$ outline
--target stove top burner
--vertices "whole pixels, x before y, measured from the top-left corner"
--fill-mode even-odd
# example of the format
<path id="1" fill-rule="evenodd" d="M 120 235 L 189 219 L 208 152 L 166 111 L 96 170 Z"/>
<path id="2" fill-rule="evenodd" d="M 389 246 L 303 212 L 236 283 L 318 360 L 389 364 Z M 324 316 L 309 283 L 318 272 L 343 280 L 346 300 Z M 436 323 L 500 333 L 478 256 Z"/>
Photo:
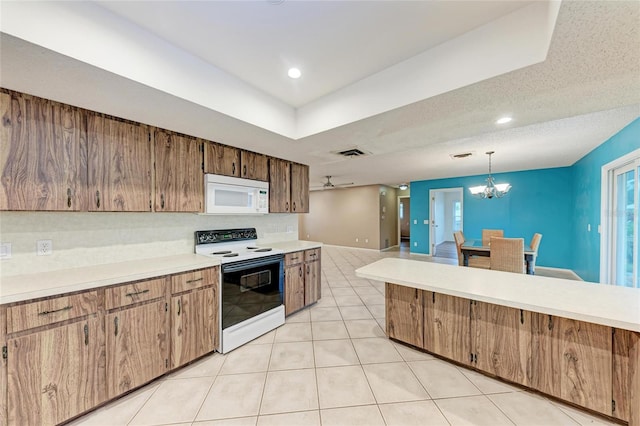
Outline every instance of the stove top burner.
<path id="1" fill-rule="evenodd" d="M 225 254 L 221 257 L 235 257 L 240 255 L 237 253 L 227 253 L 229 254 Z"/>
<path id="2" fill-rule="evenodd" d="M 213 255 L 223 255 L 232 253 L 232 251 L 230 250 L 226 250 L 224 251 L 218 251 L 210 253 Z"/>
<path id="3" fill-rule="evenodd" d="M 272 251 L 272 248 L 258 248 L 260 249 L 256 249 L 255 252 L 267 252 Z"/>

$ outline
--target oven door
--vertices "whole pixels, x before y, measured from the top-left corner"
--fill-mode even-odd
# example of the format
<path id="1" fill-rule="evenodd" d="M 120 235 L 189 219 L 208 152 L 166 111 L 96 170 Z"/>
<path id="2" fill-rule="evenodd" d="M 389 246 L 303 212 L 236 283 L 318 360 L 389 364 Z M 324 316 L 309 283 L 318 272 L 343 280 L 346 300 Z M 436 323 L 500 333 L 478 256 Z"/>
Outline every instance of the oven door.
<path id="1" fill-rule="evenodd" d="M 222 322 L 221 320 L 223 330 L 275 308 L 283 304 L 284 264 L 284 256 L 280 254 L 230 263 L 222 265 Z"/>

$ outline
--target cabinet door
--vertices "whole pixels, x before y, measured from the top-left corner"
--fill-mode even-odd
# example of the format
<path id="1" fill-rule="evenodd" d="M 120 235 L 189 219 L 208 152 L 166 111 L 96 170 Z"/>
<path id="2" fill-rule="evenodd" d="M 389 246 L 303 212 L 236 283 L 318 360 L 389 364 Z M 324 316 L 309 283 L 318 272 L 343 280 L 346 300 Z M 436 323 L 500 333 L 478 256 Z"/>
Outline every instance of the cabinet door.
<path id="1" fill-rule="evenodd" d="M 274 158 L 270 158 L 269 163 L 269 210 L 273 213 L 290 213 L 290 165 L 291 163 L 287 161 Z"/>
<path id="2" fill-rule="evenodd" d="M 2 120 L 0 152 L 1 185 L 0 190 L 0 210 L 25 210 L 74 211 L 86 209 L 86 184 L 87 180 L 86 157 L 86 119 L 83 110 L 32 96 L 2 90 L 0 94 L 0 112 Z"/>
<path id="3" fill-rule="evenodd" d="M 531 345 L 532 357 L 531 365 L 528 377 L 529 386 L 544 393 L 558 397 L 561 397 L 560 386 L 560 365 L 558 362 L 558 343 L 559 339 L 558 332 L 553 316 L 539 313 L 532 313 L 531 321 L 532 329 L 532 341 Z"/>
<path id="4" fill-rule="evenodd" d="M 474 301 L 472 305 L 471 342 L 474 359 L 473 363 L 478 369 L 514 382 L 528 386 L 527 371 L 531 355 L 531 313 L 527 311 L 486 303 Z"/>
<path id="5" fill-rule="evenodd" d="M 314 261 L 305 263 L 305 306 L 312 304 L 316 302 L 320 299 L 321 275 L 320 261 Z"/>
<path id="6" fill-rule="evenodd" d="M 172 333 L 171 340 L 171 362 L 172 368 L 178 367 L 218 348 L 218 337 L 217 294 L 213 286 L 195 291 L 171 298 Z"/>
<path id="7" fill-rule="evenodd" d="M 106 316 L 106 355 L 107 377 L 107 395 L 110 399 L 150 381 L 166 372 L 168 354 L 166 301 L 162 300 L 155 302 L 112 313 Z"/>
<path id="8" fill-rule="evenodd" d="M 161 130 L 155 130 L 155 210 L 167 212 L 202 212 L 203 190 L 204 179 L 201 166 L 201 142 L 194 138 L 179 135 Z"/>
<path id="9" fill-rule="evenodd" d="M 204 156 L 205 172 L 220 175 L 240 177 L 240 150 L 237 148 L 211 142 L 204 142 Z"/>
<path id="10" fill-rule="evenodd" d="M 385 293 L 386 305 L 386 329 L 388 337 L 393 338 L 420 348 L 424 347 L 424 334 L 423 291 L 414 288 L 388 283 L 386 283 Z"/>
<path id="11" fill-rule="evenodd" d="M 615 417 L 627 421 L 631 425 L 640 424 L 640 410 L 636 409 L 640 406 L 640 333 L 619 329 L 615 329 L 613 340 L 613 399 L 614 403 L 612 414 Z M 634 407 L 633 411 L 630 407 Z"/>
<path id="12" fill-rule="evenodd" d="M 264 181 L 268 181 L 269 170 L 268 165 L 268 160 L 266 156 L 248 151 L 241 151 L 241 164 L 242 170 L 241 177 L 249 179 Z"/>
<path id="13" fill-rule="evenodd" d="M 148 129 L 143 125 L 124 122 L 100 115 L 96 113 L 88 113 L 87 124 L 88 166 L 88 185 L 89 201 L 88 206 L 90 211 L 151 211 L 151 144 Z"/>
<path id="14" fill-rule="evenodd" d="M 291 165 L 291 212 L 296 213 L 309 213 L 309 166 L 293 163 Z"/>
<path id="15" fill-rule="evenodd" d="M 285 267 L 285 286 L 284 290 L 285 294 L 284 296 L 285 302 L 285 315 L 288 315 L 303 308 L 305 303 L 305 283 L 304 264 L 301 263 L 294 266 Z"/>
<path id="16" fill-rule="evenodd" d="M 97 405 L 105 400 L 104 354 L 99 336 L 100 322 L 96 317 L 91 319 L 8 340 L 8 416 L 10 425 L 51 425 L 60 423 Z"/>
<path id="17" fill-rule="evenodd" d="M 470 328 L 471 321 L 470 314 L 470 300 L 432 292 L 425 292 L 424 319 L 424 349 L 461 363 L 469 364 L 471 351 Z"/>

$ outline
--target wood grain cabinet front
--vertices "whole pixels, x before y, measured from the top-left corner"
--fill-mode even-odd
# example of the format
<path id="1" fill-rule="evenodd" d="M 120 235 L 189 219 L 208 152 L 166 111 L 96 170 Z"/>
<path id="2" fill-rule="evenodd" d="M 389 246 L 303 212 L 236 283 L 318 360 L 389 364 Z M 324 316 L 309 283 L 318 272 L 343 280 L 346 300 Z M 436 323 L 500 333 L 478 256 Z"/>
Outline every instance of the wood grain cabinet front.
<path id="1" fill-rule="evenodd" d="M 285 254 L 285 278 L 284 293 L 285 315 L 289 315 L 305 307 L 317 302 L 321 296 L 321 248 L 292 252 Z"/>
<path id="2" fill-rule="evenodd" d="M 321 249 L 312 249 L 310 250 L 305 250 L 304 254 L 305 260 L 305 278 L 304 289 L 305 299 L 304 303 L 306 307 L 317 302 L 321 297 Z"/>
<path id="3" fill-rule="evenodd" d="M 269 172 L 268 163 L 268 157 L 264 155 L 248 151 L 242 150 L 241 153 L 241 177 L 243 178 L 262 181 L 268 181 Z"/>
<path id="4" fill-rule="evenodd" d="M 269 208 L 271 213 L 309 213 L 309 170 L 308 166 L 287 161 L 275 158 L 269 158 L 269 181 L 270 185 L 269 190 Z"/>
<path id="5" fill-rule="evenodd" d="M 420 348 L 424 348 L 424 291 L 417 289 L 389 283 L 386 283 L 385 287 L 386 311 L 386 330 L 389 337 L 409 344 Z"/>

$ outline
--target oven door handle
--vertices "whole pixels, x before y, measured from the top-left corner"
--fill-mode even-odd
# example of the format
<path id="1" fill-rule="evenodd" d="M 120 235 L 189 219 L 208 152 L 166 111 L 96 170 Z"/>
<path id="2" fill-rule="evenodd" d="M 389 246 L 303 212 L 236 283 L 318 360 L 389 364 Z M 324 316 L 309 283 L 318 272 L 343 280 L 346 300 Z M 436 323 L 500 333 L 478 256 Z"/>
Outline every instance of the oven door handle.
<path id="1" fill-rule="evenodd" d="M 222 265 L 222 273 L 234 272 L 246 269 L 250 267 L 259 267 L 276 263 L 284 262 L 284 255 L 274 255 L 272 256 L 265 257 L 254 259 L 250 259 L 231 263 Z"/>

